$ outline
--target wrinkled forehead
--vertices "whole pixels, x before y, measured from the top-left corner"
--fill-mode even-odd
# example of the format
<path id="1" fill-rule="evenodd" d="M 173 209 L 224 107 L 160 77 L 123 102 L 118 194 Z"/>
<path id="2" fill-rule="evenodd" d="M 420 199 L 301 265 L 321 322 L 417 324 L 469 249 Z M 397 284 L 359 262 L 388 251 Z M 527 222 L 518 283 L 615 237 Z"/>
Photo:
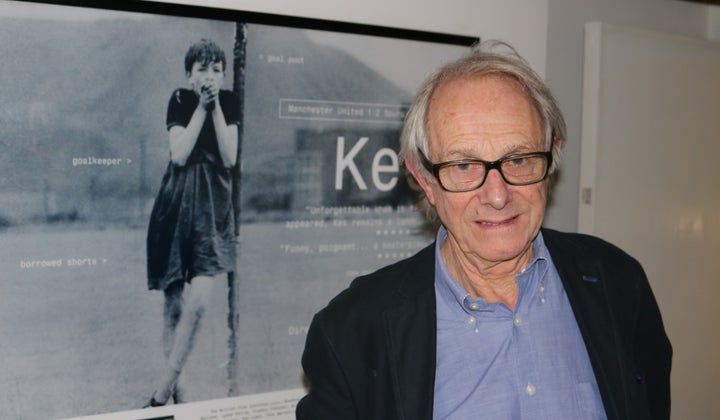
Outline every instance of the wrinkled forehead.
<path id="1" fill-rule="evenodd" d="M 426 124 L 429 140 L 434 143 L 439 135 L 455 135 L 470 136 L 477 135 L 478 139 L 483 138 L 483 134 L 491 135 L 509 132 L 519 132 L 534 140 L 543 142 L 541 115 L 530 96 L 520 83 L 510 77 L 490 75 L 479 77 L 466 77 L 443 81 L 436 87 L 429 100 L 426 118 Z"/>
<path id="2" fill-rule="evenodd" d="M 479 102 L 498 101 L 501 97 L 510 95 L 523 98 L 532 106 L 536 113 L 539 113 L 533 103 L 531 95 L 519 81 L 509 75 L 497 74 L 488 74 L 450 78 L 440 81 L 430 95 L 427 113 L 428 119 L 432 116 L 433 112 L 442 111 L 442 107 L 434 106 L 442 99 L 455 103 L 462 101 L 467 101 L 467 105 L 477 104 Z"/>

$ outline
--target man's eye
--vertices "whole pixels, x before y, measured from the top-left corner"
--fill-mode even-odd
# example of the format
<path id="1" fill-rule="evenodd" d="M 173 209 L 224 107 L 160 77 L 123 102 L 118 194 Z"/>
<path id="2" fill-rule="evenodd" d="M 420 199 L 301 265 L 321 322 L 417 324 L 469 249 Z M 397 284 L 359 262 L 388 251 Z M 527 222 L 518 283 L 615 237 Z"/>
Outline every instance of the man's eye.
<path id="1" fill-rule="evenodd" d="M 525 157 L 516 157 L 518 158 L 513 158 L 506 161 L 505 163 L 510 165 L 513 166 L 522 166 L 528 162 L 528 159 Z"/>

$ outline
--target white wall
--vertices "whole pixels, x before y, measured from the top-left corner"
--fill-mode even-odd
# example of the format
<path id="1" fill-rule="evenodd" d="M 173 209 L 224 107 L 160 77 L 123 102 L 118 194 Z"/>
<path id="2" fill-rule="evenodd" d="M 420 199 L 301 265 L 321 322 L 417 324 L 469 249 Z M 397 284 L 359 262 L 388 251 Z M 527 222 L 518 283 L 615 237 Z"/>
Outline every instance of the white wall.
<path id="1" fill-rule="evenodd" d="M 720 102 L 720 43 L 620 25 L 594 24 L 588 27 L 585 92 L 595 92 L 584 99 L 581 186 L 592 189 L 592 202 L 580 204 L 579 229 L 611 241 L 629 252 L 644 265 L 663 315 L 666 330 L 673 345 L 672 419 L 718 419 L 720 401 L 713 396 L 720 385 L 720 330 L 716 325 L 720 315 L 720 282 L 714 281 L 720 268 L 720 195 L 709 193 L 720 191 L 720 169 L 716 158 L 720 153 L 718 109 Z M 702 167 L 702 176 L 678 176 L 697 172 Z M 598 161 L 598 156 L 615 164 L 605 165 Z"/>
<path id="2" fill-rule="evenodd" d="M 709 11 L 718 7 L 677 0 L 549 0 L 546 73 L 547 82 L 558 100 L 568 124 L 568 138 L 562 170 L 562 178 L 555 191 L 555 205 L 548 214 L 546 225 L 563 230 L 577 230 L 580 159 L 580 140 L 582 111 L 584 26 L 587 21 L 632 25 L 666 32 L 704 38 L 708 35 Z"/>
<path id="3" fill-rule="evenodd" d="M 712 40 L 720 40 L 720 6 L 714 6 L 709 8 L 708 19 L 707 37 Z"/>

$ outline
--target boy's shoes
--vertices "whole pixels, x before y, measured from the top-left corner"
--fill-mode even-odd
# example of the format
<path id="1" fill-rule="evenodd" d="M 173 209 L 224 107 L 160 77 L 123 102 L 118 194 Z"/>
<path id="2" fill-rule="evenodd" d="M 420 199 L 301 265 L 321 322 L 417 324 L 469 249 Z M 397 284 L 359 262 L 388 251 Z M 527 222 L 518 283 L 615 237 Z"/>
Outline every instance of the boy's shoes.
<path id="1" fill-rule="evenodd" d="M 147 404 L 143 406 L 143 408 L 158 407 L 166 405 L 164 404 L 166 403 L 162 403 L 155 400 L 154 395 Z"/>

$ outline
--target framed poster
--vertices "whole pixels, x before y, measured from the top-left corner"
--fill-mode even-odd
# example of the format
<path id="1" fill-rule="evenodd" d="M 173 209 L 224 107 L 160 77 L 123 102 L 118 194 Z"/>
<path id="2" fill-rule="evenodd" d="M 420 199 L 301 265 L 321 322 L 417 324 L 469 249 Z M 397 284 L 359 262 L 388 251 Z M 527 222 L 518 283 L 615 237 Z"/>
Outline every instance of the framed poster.
<path id="1" fill-rule="evenodd" d="M 44 419 L 49 418 L 294 418 L 294 404 L 305 392 L 300 361 L 308 324 L 315 313 L 357 276 L 413 254 L 434 239 L 425 229 L 398 161 L 398 139 L 404 115 L 416 88 L 432 69 L 463 54 L 477 38 L 219 9 L 134 1 L 113 2 L 69 1 L 26 2 L 1 0 L 0 5 L 0 50 L 4 63 L 0 72 L 0 127 L 0 362 L 0 418 Z M 165 369 L 163 328 L 165 292 L 148 289 L 148 249 L 164 248 L 163 242 L 148 246 L 150 220 L 170 170 L 179 165 L 169 140 L 170 105 L 180 90 L 192 93 L 185 57 L 190 46 L 202 39 L 212 40 L 225 54 L 223 90 L 234 93 L 222 108 L 228 123 L 237 129 L 236 161 L 229 164 L 232 219 L 234 258 L 232 275 L 218 275 L 182 370 L 184 397 L 176 404 L 144 409 Z M 214 208 L 216 196 L 197 196 L 200 209 Z"/>

